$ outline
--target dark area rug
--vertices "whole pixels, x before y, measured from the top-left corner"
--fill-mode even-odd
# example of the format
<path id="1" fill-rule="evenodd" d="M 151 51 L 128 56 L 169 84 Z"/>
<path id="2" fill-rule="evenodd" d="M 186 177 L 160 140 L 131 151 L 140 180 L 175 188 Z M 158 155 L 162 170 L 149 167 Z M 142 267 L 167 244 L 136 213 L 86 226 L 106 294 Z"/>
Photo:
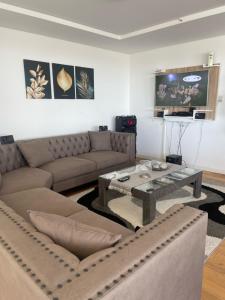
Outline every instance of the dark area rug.
<path id="1" fill-rule="evenodd" d="M 224 213 L 220 212 L 219 208 L 225 205 L 225 193 L 222 192 L 216 189 L 205 186 L 204 186 L 202 190 L 207 196 L 207 199 L 200 201 L 195 202 L 191 202 L 184 205 L 189 205 L 189 206 L 197 208 L 204 211 L 208 213 L 208 235 L 216 237 L 223 239 L 225 236 L 225 215 Z"/>
<path id="2" fill-rule="evenodd" d="M 207 212 L 209 217 L 208 228 L 207 235 L 223 239 L 225 236 L 225 214 L 218 209 L 225 206 L 225 193 L 222 192 L 214 188 L 203 186 L 201 191 L 206 195 L 206 199 L 197 201 L 199 200 L 193 198 L 193 202 L 184 203 L 184 205 L 190 206 Z M 98 203 L 98 188 L 80 198 L 77 203 L 84 205 L 89 209 L 122 225 L 128 227 L 130 227 L 128 222 L 118 215 L 109 210 L 104 213 Z M 173 200 L 175 196 L 180 199 L 180 203 L 182 203 L 182 197 L 192 196 L 187 190 L 182 189 L 178 191 L 177 190 L 176 195 L 172 194 L 166 197 L 165 201 Z M 109 191 L 106 196 L 109 197 L 109 200 L 112 200 L 118 197 L 122 197 L 120 193 L 113 191 Z M 137 204 L 135 201 L 135 205 L 141 205 L 141 201 L 137 201 Z"/>
<path id="3" fill-rule="evenodd" d="M 87 194 L 81 197 L 77 202 L 82 205 L 86 207 L 90 210 L 96 213 L 113 221 L 125 227 L 129 227 L 125 220 L 115 214 L 108 212 L 104 212 L 101 208 L 96 205 L 98 198 L 98 190 L 97 186 L 94 190 Z M 110 198 L 113 199 L 115 198 Z"/>

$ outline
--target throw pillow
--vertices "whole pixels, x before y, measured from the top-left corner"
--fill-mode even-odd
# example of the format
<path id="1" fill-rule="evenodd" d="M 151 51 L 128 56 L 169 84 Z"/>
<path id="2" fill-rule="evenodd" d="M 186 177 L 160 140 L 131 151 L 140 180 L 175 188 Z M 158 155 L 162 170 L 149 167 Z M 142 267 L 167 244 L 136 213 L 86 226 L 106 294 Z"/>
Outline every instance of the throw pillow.
<path id="1" fill-rule="evenodd" d="M 67 249 L 81 259 L 83 259 L 94 253 L 112 246 L 120 240 L 122 236 L 119 234 L 115 234 L 111 233 L 99 228 L 90 226 L 79 222 L 69 218 L 57 215 L 34 211 L 28 211 L 29 217 L 32 223 L 37 229 L 39 231 L 49 236 L 55 243 L 60 245 Z"/>
<path id="2" fill-rule="evenodd" d="M 111 141 L 111 136 L 110 131 L 104 131 L 100 132 L 89 132 L 90 139 L 91 145 L 91 151 L 108 151 L 112 150 Z"/>
<path id="3" fill-rule="evenodd" d="M 48 147 L 48 142 L 47 140 L 45 141 L 30 141 L 20 142 L 19 141 L 18 146 L 24 157 L 28 163 L 30 167 L 37 167 L 54 160 L 53 156 L 49 150 Z"/>

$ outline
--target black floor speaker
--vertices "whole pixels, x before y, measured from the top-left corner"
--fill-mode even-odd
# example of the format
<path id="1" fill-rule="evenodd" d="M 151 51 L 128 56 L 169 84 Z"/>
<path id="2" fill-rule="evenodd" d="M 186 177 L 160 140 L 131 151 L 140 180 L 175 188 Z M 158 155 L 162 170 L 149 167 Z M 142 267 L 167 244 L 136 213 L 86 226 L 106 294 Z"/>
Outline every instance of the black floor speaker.
<path id="1" fill-rule="evenodd" d="M 137 134 L 137 120 L 136 116 L 132 115 L 130 116 L 116 116 L 116 125 L 115 123 L 116 131 L 119 132 L 126 132 L 133 133 Z"/>
<path id="2" fill-rule="evenodd" d="M 135 140 L 137 137 L 137 119 L 135 115 L 131 115 L 127 116 L 116 116 L 115 123 L 115 128 L 117 132 L 123 132 L 134 133 L 135 135 Z M 136 139 L 135 141 L 135 153 L 136 151 Z"/>

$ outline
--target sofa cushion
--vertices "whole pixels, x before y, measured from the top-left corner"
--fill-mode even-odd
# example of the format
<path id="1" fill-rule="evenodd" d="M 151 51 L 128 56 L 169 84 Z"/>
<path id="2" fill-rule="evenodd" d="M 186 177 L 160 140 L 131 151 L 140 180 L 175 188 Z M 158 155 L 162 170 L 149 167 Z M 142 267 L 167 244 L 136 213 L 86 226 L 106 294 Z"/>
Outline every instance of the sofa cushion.
<path id="1" fill-rule="evenodd" d="M 29 221 L 29 218 L 27 212 L 28 209 L 38 211 L 55 214 L 63 216 L 68 216 L 70 215 L 86 209 L 84 206 L 80 205 L 65 197 L 49 189 L 45 188 L 38 188 L 29 190 L 1 196 L 1 198 L 5 203 L 16 211 L 20 215 L 26 220 Z"/>
<path id="2" fill-rule="evenodd" d="M 24 157 L 28 163 L 30 167 L 37 167 L 46 163 L 54 160 L 52 153 L 49 150 L 49 144 L 47 140 L 35 140 L 31 141 L 27 141 L 18 143 L 18 146 Z"/>
<path id="3" fill-rule="evenodd" d="M 89 173 L 95 170 L 96 166 L 94 162 L 88 160 L 76 158 L 77 157 L 67 157 L 65 158 L 57 159 L 42 166 L 40 168 L 52 174 L 54 183 L 57 182 L 65 180 L 78 176 Z"/>
<path id="4" fill-rule="evenodd" d="M 2 179 L 2 187 L 0 190 L 0 195 L 1 195 L 18 192 L 20 191 L 27 190 L 34 188 L 42 187 L 46 187 L 50 188 L 52 185 L 52 178 L 51 174 L 45 171 L 40 169 L 27 167 L 23 167 L 23 168 L 16 169 L 10 172 L 3 174 Z"/>
<path id="5" fill-rule="evenodd" d="M 3 175 L 5 173 L 21 167 L 23 167 L 27 164 L 26 163 L 16 143 L 11 144 L 1 145 L 0 146 L 0 171 Z"/>
<path id="6" fill-rule="evenodd" d="M 73 253 L 81 259 L 101 250 L 108 248 L 118 242 L 122 238 L 121 234 L 114 234 L 106 231 L 100 228 L 95 227 L 84 224 L 77 221 L 73 219 L 60 216 L 53 214 L 48 214 L 40 212 L 32 211 L 28 211 L 29 216 L 32 223 L 39 231 L 47 235 L 51 238 L 58 244 L 62 246 Z"/>
<path id="7" fill-rule="evenodd" d="M 134 232 L 121 225 L 95 213 L 89 210 L 85 210 L 78 212 L 68 217 L 70 218 L 83 223 L 90 226 L 94 226 L 116 234 L 121 234 L 123 238 L 134 234 Z"/>
<path id="8" fill-rule="evenodd" d="M 89 133 L 91 145 L 91 151 L 108 151 L 112 150 L 111 141 L 111 136 L 109 131 L 96 132 L 92 132 L 90 131 Z"/>
<path id="9" fill-rule="evenodd" d="M 84 154 L 79 155 L 78 157 L 80 158 L 87 159 L 96 163 L 97 169 L 102 169 L 116 165 L 118 165 L 129 161 L 129 158 L 127 154 L 123 153 L 116 152 L 112 151 L 99 151 L 95 152 L 92 152 Z"/>

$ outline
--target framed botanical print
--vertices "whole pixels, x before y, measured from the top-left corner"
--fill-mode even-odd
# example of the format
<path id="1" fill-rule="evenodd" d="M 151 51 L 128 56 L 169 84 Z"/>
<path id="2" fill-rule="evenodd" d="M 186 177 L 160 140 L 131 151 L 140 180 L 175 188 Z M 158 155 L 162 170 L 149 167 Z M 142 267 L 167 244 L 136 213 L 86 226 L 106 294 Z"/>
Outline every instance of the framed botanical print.
<path id="1" fill-rule="evenodd" d="M 53 76 L 54 94 L 54 98 L 57 99 L 75 99 L 75 93 L 74 72 L 74 66 L 65 65 L 59 64 L 54 64 L 53 62 L 52 67 Z"/>
<path id="2" fill-rule="evenodd" d="M 94 69 L 90 68 L 79 67 L 75 67 L 76 79 L 76 98 L 79 99 L 94 99 Z"/>
<path id="3" fill-rule="evenodd" d="M 50 99 L 52 98 L 51 91 L 51 82 L 50 71 L 50 67 L 49 63 L 37 61 L 29 60 L 24 60 L 25 83 L 26 91 L 26 98 L 29 99 Z"/>

